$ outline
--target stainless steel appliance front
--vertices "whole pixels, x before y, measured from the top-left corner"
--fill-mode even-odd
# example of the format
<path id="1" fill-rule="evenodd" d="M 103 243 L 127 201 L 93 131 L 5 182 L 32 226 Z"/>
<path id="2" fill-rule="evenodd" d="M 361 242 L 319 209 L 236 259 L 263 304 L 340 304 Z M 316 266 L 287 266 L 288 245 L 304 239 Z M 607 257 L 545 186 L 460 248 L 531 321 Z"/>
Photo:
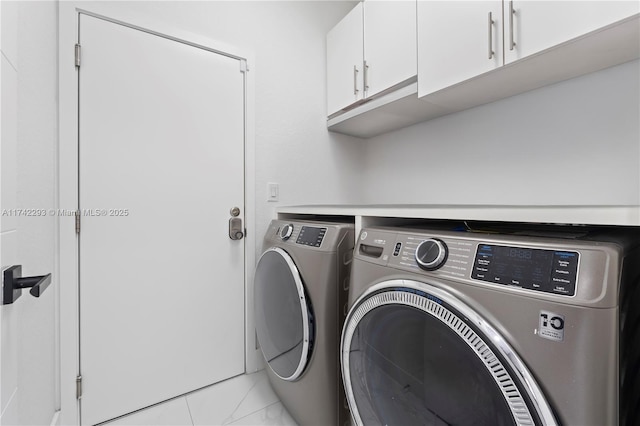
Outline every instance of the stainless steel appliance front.
<path id="1" fill-rule="evenodd" d="M 356 424 L 439 424 L 546 425 L 565 424 L 595 425 L 618 424 L 620 404 L 618 364 L 623 362 L 619 353 L 621 296 L 618 287 L 627 288 L 639 279 L 622 279 L 623 257 L 638 259 L 638 250 L 608 237 L 593 242 L 589 236 L 568 239 L 555 236 L 531 236 L 435 229 L 367 228 L 362 231 L 356 246 L 349 297 L 350 310 L 343 331 L 341 347 L 342 371 L 350 407 Z M 625 365 L 637 368 L 637 358 L 624 360 Z M 637 263 L 626 261 L 629 271 Z M 638 415 L 627 410 L 626 419 Z M 631 240 L 636 246 L 640 239 Z"/>

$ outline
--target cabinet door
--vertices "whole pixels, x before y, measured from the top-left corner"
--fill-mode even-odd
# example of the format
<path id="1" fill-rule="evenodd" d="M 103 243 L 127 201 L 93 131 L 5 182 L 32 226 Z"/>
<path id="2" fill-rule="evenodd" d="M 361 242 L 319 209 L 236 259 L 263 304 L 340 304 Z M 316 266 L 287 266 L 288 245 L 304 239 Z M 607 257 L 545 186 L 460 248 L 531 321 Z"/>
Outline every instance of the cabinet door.
<path id="1" fill-rule="evenodd" d="M 421 97 L 494 69 L 503 64 L 502 33 L 502 1 L 436 1 L 418 0 L 417 16 L 418 34 L 418 93 Z"/>
<path id="2" fill-rule="evenodd" d="M 365 96 L 369 97 L 417 75 L 416 28 L 416 0 L 365 0 L 364 5 L 364 56 L 366 63 L 365 76 Z"/>
<path id="3" fill-rule="evenodd" d="M 363 8 L 362 3 L 358 3 L 356 7 L 347 14 L 327 35 L 327 101 L 328 115 L 335 113 L 363 98 L 362 82 L 363 76 Z"/>
<path id="4" fill-rule="evenodd" d="M 505 62 L 508 63 L 551 47 L 638 13 L 640 9 L 640 2 L 631 0 L 621 1 L 516 1 L 504 1 L 505 25 Z"/>

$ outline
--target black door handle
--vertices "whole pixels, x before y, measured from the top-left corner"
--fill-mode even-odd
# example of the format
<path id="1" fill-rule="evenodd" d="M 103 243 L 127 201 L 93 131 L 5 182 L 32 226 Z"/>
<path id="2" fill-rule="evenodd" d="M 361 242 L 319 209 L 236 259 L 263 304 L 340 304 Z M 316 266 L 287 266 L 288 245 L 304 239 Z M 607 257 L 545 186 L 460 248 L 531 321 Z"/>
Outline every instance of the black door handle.
<path id="1" fill-rule="evenodd" d="M 11 304 L 21 296 L 22 289 L 27 288 L 31 288 L 30 293 L 38 298 L 51 283 L 51 273 L 42 276 L 22 277 L 22 265 L 15 265 L 6 269 L 3 273 L 3 305 Z"/>

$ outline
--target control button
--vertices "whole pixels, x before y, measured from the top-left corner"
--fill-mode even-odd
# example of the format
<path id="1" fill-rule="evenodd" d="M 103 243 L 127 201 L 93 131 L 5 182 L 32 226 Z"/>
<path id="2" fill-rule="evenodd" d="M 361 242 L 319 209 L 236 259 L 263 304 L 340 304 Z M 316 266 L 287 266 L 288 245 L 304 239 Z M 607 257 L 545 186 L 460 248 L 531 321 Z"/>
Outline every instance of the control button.
<path id="1" fill-rule="evenodd" d="M 293 232 L 294 227 L 293 224 L 287 224 L 282 227 L 282 228 L 280 232 L 280 238 L 284 241 L 288 240 L 291 236 Z"/>
<path id="2" fill-rule="evenodd" d="M 415 254 L 415 259 L 419 267 L 425 270 L 431 271 L 440 268 L 446 261 L 448 252 L 446 244 L 442 241 L 434 238 L 430 238 L 421 242 L 416 249 Z"/>
<path id="3" fill-rule="evenodd" d="M 400 242 L 396 243 L 393 254 L 393 256 L 398 256 L 401 250 L 402 244 L 403 243 Z"/>
<path id="4" fill-rule="evenodd" d="M 557 251 L 554 253 L 551 274 L 550 292 L 557 294 L 568 295 L 575 295 L 575 292 L 579 254 L 575 252 L 565 251 Z"/>

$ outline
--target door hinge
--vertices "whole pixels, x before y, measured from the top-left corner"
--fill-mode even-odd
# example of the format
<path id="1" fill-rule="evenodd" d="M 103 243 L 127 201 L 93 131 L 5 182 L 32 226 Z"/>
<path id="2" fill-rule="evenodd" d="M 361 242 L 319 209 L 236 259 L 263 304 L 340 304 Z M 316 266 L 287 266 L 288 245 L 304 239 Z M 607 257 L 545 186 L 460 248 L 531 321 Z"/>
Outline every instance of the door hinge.
<path id="1" fill-rule="evenodd" d="M 81 399 L 82 395 L 82 376 L 80 375 L 79 374 L 76 378 L 76 397 L 77 399 Z"/>
<path id="2" fill-rule="evenodd" d="M 76 212 L 75 221 L 75 228 L 76 234 L 79 234 L 80 232 L 80 222 L 81 224 L 80 217 L 80 211 Z"/>
<path id="3" fill-rule="evenodd" d="M 75 44 L 75 65 L 76 67 L 80 67 L 81 63 L 81 45 L 79 44 Z"/>

